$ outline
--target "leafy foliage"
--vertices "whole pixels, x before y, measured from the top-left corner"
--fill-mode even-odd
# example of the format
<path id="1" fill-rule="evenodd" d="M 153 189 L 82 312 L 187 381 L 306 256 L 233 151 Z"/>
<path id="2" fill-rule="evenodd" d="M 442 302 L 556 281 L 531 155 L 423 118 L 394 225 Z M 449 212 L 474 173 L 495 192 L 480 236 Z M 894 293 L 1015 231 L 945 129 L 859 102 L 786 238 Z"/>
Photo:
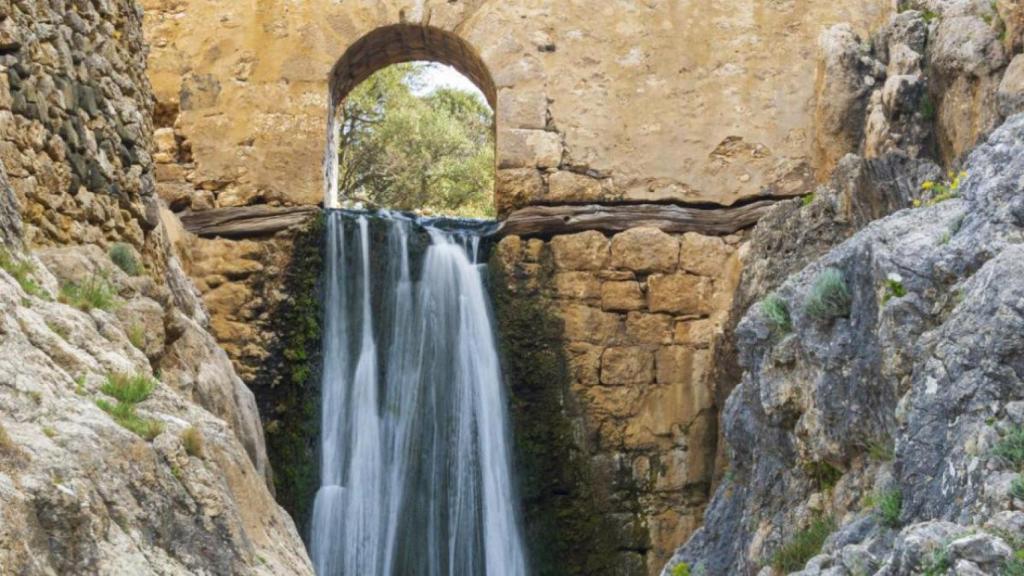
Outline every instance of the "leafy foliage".
<path id="1" fill-rule="evenodd" d="M 841 271 L 834 268 L 828 268 L 820 274 L 811 290 L 806 303 L 806 310 L 811 316 L 820 320 L 827 320 L 838 317 L 848 316 L 850 312 L 851 298 L 849 290 Z"/>
<path id="2" fill-rule="evenodd" d="M 835 520 L 829 516 L 821 516 L 814 519 L 808 527 L 794 534 L 792 538 L 783 544 L 773 555 L 769 563 L 775 570 L 785 573 L 801 570 L 809 560 L 820 552 L 823 545 L 828 536 L 835 530 Z"/>
<path id="3" fill-rule="evenodd" d="M 761 310 L 774 331 L 781 334 L 789 333 L 792 329 L 792 323 L 787 303 L 782 298 L 775 294 L 770 294 L 761 302 Z"/>
<path id="4" fill-rule="evenodd" d="M 959 190 L 963 180 L 969 175 L 965 172 L 955 173 L 950 171 L 947 181 L 927 181 L 923 183 L 921 187 L 925 194 L 925 199 L 915 199 L 913 203 L 914 207 L 929 206 L 933 206 L 942 202 L 959 197 Z"/>
<path id="5" fill-rule="evenodd" d="M 141 271 L 141 266 L 136 258 L 132 249 L 129 245 L 122 243 L 116 243 L 110 249 L 108 254 L 111 259 L 122 271 L 131 276 L 139 275 Z"/>
<path id="6" fill-rule="evenodd" d="M 447 214 L 467 216 L 493 216 L 494 156 L 493 113 L 475 93 L 445 87 L 424 95 L 416 94 L 422 86 L 426 65 L 417 63 L 392 65 L 376 73 L 351 92 L 344 103 L 339 152 L 339 193 L 342 199 L 365 199 L 376 205 L 403 210 L 426 209 Z"/>
<path id="7" fill-rule="evenodd" d="M 1018 475 L 1012 482 L 1010 488 L 1010 495 L 1014 498 L 1020 500 L 1024 500 L 1024 477 Z"/>
<path id="8" fill-rule="evenodd" d="M 685 562 L 681 562 L 672 569 L 671 576 L 691 576 L 691 570 L 689 564 Z"/>

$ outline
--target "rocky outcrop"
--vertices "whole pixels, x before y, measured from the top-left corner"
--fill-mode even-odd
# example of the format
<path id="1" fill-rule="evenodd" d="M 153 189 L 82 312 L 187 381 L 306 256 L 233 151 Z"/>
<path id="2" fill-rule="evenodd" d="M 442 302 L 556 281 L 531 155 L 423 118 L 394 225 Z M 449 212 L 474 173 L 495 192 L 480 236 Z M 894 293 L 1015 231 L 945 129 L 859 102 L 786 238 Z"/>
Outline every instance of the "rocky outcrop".
<path id="1" fill-rule="evenodd" d="M 253 400 L 209 335 L 174 308 L 170 292 L 144 277 L 129 277 L 95 246 L 51 248 L 29 263 L 30 273 L 0 272 L 0 487 L 0 564 L 17 573 L 308 573 L 312 572 L 291 519 L 276 504 L 266 486 L 268 468 Z M 153 388 L 123 414 L 112 406 L 127 402 L 111 386 L 121 378 L 138 379 Z M 214 354 L 183 353 L 199 345 L 213 348 Z M 84 289 L 72 291 L 71 281 Z"/>
<path id="2" fill-rule="evenodd" d="M 877 221 L 783 283 L 774 302 L 751 307 L 737 333 L 744 379 L 728 400 L 722 419 L 730 466 L 700 529 L 665 571 L 681 561 L 708 574 L 754 573 L 763 565 L 808 574 L 896 574 L 943 573 L 954 568 L 963 575 L 1001 571 L 1024 540 L 1013 484 L 1022 458 L 1011 449 L 1020 438 L 1024 342 L 1023 278 L 1024 200 L 1018 185 L 1024 174 L 1024 116 L 1014 116 L 971 154 L 959 190 Z M 814 304 L 828 293 L 835 297 L 831 310 Z M 789 321 L 779 322 L 781 309 Z"/>

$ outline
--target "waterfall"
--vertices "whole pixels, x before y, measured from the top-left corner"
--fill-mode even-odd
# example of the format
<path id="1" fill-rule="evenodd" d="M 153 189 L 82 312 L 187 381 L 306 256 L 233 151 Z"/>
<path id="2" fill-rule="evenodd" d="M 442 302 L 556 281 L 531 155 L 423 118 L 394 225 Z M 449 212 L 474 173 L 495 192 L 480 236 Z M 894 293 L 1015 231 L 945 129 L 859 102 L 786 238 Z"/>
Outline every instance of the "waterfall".
<path id="1" fill-rule="evenodd" d="M 515 499 L 505 399 L 489 308 L 478 263 L 479 235 L 468 230 L 454 231 L 399 215 L 374 216 L 332 210 L 328 213 L 322 400 L 321 485 L 314 504 L 311 552 L 318 575 L 519 576 L 527 570 Z"/>

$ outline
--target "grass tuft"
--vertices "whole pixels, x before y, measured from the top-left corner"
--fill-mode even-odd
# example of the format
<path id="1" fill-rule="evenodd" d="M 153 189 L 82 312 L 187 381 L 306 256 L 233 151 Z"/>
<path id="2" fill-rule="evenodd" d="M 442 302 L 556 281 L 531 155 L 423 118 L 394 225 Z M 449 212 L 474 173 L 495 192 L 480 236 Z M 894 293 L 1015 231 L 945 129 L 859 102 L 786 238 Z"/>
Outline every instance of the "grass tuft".
<path id="1" fill-rule="evenodd" d="M 820 274 L 812 287 L 805 306 L 806 312 L 811 316 L 819 320 L 830 320 L 834 318 L 848 316 L 850 312 L 851 296 L 842 272 L 834 268 L 828 268 Z"/>
<path id="2" fill-rule="evenodd" d="M 62 285 L 59 298 L 61 302 L 87 312 L 93 309 L 108 310 L 113 309 L 116 302 L 116 292 L 113 286 L 107 279 L 97 275 L 94 275 L 82 283 L 69 282 Z"/>
<path id="3" fill-rule="evenodd" d="M 35 270 L 31 262 L 17 259 L 6 249 L 0 246 L 0 269 L 2 269 L 12 276 L 18 283 L 24 292 L 30 295 L 46 300 L 51 300 L 50 294 L 31 277 Z"/>
<path id="4" fill-rule="evenodd" d="M 162 432 L 163 426 L 160 422 L 138 416 L 135 411 L 135 405 L 144 401 L 150 397 L 157 383 L 145 375 L 130 376 L 118 374 L 110 374 L 101 389 L 103 393 L 118 400 L 117 405 L 103 399 L 97 400 L 97 406 L 109 414 L 119 425 L 150 441 Z"/>
<path id="5" fill-rule="evenodd" d="M 128 244 L 122 243 L 115 243 L 109 250 L 108 254 L 111 259 L 122 271 L 131 276 L 135 276 L 139 275 L 141 271 L 141 267 L 135 256 L 132 248 Z"/>
<path id="6" fill-rule="evenodd" d="M 870 460 L 877 462 L 890 462 L 895 456 L 895 450 L 891 439 L 884 439 L 882 440 L 875 440 L 868 443 L 867 448 L 867 454 Z"/>
<path id="7" fill-rule="evenodd" d="M 875 513 L 883 525 L 894 529 L 900 525 L 900 516 L 902 509 L 902 493 L 897 489 L 891 489 L 880 492 L 875 499 Z"/>
<path id="8" fill-rule="evenodd" d="M 829 516 L 819 516 L 813 520 L 808 527 L 796 533 L 777 550 L 772 556 L 769 565 L 777 571 L 787 573 L 801 570 L 809 560 L 819 553 L 826 539 L 834 530 L 836 526 L 833 518 Z"/>
<path id="9" fill-rule="evenodd" d="M 145 328 L 143 325 L 136 323 L 129 327 L 127 331 L 127 336 L 129 341 L 136 349 L 143 350 L 145 349 Z"/>
<path id="10" fill-rule="evenodd" d="M 788 306 L 782 298 L 775 294 L 769 294 L 761 303 L 761 310 L 768 322 L 776 333 L 783 334 L 789 333 L 792 329 L 792 322 Z"/>
<path id="11" fill-rule="evenodd" d="M 1018 475 L 1012 482 L 1010 488 L 1010 494 L 1013 498 L 1024 501 L 1024 477 Z"/>
<path id="12" fill-rule="evenodd" d="M 199 458 L 204 458 L 204 441 L 201 431 L 194 426 L 191 426 L 182 432 L 181 439 L 185 450 L 188 455 Z"/>

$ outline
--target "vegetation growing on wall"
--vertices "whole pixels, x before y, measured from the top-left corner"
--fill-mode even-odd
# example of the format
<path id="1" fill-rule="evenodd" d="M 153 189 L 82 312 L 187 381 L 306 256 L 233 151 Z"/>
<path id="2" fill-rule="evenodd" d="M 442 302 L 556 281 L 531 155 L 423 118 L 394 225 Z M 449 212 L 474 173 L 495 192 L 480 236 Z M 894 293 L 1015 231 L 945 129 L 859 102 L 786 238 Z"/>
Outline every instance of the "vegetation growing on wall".
<path id="1" fill-rule="evenodd" d="M 623 540 L 607 514 L 607 495 L 601 494 L 587 455 L 578 443 L 573 416 L 570 412 L 568 361 L 563 350 L 563 323 L 537 294 L 525 293 L 525 282 L 511 276 L 495 256 L 491 261 L 491 287 L 505 379 L 508 384 L 510 410 L 516 456 L 515 463 L 524 505 L 524 524 L 533 572 L 541 576 L 626 573 L 618 544 Z"/>
<path id="2" fill-rule="evenodd" d="M 274 482 L 277 500 L 294 518 L 302 534 L 306 534 L 313 501 L 318 485 L 316 442 L 319 425 L 318 417 L 319 375 L 321 351 L 321 312 L 320 289 L 323 266 L 324 219 L 321 215 L 314 219 L 306 229 L 296 235 L 290 266 L 284 271 L 283 290 L 288 297 L 272 314 L 271 323 L 279 339 L 272 347 L 266 371 L 257 378 L 254 387 L 264 421 L 268 456 L 274 469 Z"/>

